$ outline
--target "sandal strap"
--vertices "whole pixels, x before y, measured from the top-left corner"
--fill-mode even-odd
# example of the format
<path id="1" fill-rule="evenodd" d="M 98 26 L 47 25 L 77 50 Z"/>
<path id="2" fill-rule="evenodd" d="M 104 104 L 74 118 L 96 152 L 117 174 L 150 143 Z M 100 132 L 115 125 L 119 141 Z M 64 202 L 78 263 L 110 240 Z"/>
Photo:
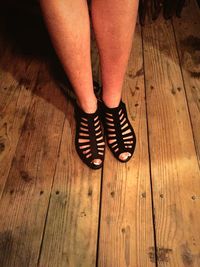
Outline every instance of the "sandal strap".
<path id="1" fill-rule="evenodd" d="M 97 110 L 93 113 L 88 113 L 84 112 L 76 103 L 74 113 L 76 120 L 77 126 L 76 124 L 77 129 L 76 134 L 76 148 L 79 155 L 84 162 L 91 167 L 91 161 L 94 159 L 101 159 L 103 162 L 104 156 L 105 143 L 101 144 L 104 142 L 103 130 L 101 126 L 99 111 L 100 112 L 99 104 L 97 107 Z M 84 142 L 79 142 L 79 139 L 88 140 Z M 86 156 L 90 154 L 90 155 L 91 156 L 87 157 Z M 85 149 L 84 146 L 88 146 Z M 80 147 L 82 146 L 83 148 Z"/>
<path id="2" fill-rule="evenodd" d="M 130 152 L 132 155 L 135 145 L 136 139 L 134 131 L 129 121 L 125 104 L 121 99 L 118 107 L 111 108 L 107 107 L 103 101 L 101 103 L 102 112 L 102 116 L 104 124 L 107 140 L 111 141 L 112 140 L 113 142 L 108 143 L 108 145 L 112 151 L 115 156 L 118 157 L 121 153 L 126 152 Z M 126 141 L 131 141 L 131 143 L 126 144 Z M 129 133 L 125 133 L 128 129 Z"/>

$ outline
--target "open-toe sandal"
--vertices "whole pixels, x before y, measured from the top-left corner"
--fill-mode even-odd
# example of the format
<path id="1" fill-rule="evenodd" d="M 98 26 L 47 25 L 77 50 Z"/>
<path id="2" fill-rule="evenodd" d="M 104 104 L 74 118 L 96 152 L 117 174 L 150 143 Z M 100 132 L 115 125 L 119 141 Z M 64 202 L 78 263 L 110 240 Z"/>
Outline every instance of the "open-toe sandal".
<path id="1" fill-rule="evenodd" d="M 96 112 L 92 113 L 86 113 L 80 108 L 78 104 L 75 104 L 75 108 L 74 113 L 76 121 L 76 129 L 75 144 L 76 150 L 79 156 L 85 164 L 89 167 L 93 169 L 98 169 L 102 167 L 104 159 L 105 149 L 105 141 L 103 129 L 100 119 L 99 114 L 99 103 Z M 100 160 L 100 163 L 97 162 Z"/>
<path id="2" fill-rule="evenodd" d="M 136 136 L 132 126 L 128 118 L 125 104 L 121 99 L 119 106 L 114 108 L 111 108 L 107 107 L 103 101 L 101 101 L 101 108 L 102 118 L 108 146 L 116 159 L 117 159 L 121 162 L 127 162 L 132 156 L 134 152 L 136 143 Z M 129 152 L 129 156 L 124 160 L 120 158 L 120 154 L 125 152 Z"/>

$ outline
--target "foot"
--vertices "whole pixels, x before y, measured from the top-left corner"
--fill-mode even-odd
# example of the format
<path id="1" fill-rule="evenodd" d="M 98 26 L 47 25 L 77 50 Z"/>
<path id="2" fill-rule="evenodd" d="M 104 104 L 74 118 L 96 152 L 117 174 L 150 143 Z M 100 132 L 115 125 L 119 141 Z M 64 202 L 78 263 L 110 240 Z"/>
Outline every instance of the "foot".
<path id="1" fill-rule="evenodd" d="M 106 131 L 108 145 L 110 148 L 114 156 L 122 162 L 126 162 L 132 157 L 135 147 L 136 141 L 136 137 L 133 129 L 128 119 L 125 105 L 121 100 L 118 105 L 113 107 L 112 105 L 109 106 L 103 102 L 102 103 L 102 108 L 104 116 L 104 124 Z"/>
<path id="2" fill-rule="evenodd" d="M 76 129 L 76 149 L 80 157 L 90 168 L 95 169 L 102 167 L 104 156 L 105 144 L 103 132 L 99 117 L 99 110 L 96 103 L 96 108 L 95 112 L 85 112 L 77 103 L 75 110 L 77 124 Z"/>

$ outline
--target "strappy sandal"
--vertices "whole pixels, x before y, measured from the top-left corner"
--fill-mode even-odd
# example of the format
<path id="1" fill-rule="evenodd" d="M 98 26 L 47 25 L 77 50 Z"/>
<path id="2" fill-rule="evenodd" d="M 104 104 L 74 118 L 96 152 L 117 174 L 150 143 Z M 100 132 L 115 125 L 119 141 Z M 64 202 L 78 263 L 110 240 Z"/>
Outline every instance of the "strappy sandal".
<path id="1" fill-rule="evenodd" d="M 105 149 L 105 139 L 104 134 L 99 115 L 99 103 L 96 112 L 92 113 L 86 113 L 79 107 L 77 103 L 75 105 L 75 113 L 74 113 L 76 121 L 76 131 L 75 144 L 76 150 L 79 156 L 85 164 L 89 167 L 93 169 L 98 169 L 102 167 L 104 159 Z M 100 159 L 101 163 L 96 165 L 93 161 L 95 160 L 93 159 Z"/>
<path id="2" fill-rule="evenodd" d="M 136 143 L 136 136 L 132 126 L 128 118 L 125 104 L 121 99 L 119 106 L 114 108 L 111 108 L 107 107 L 103 101 L 99 102 L 101 103 L 101 111 L 104 128 L 108 145 L 115 158 L 119 160 L 121 162 L 127 162 L 132 156 L 134 152 Z M 124 152 L 128 152 L 131 154 L 130 155 L 127 159 L 123 160 L 119 158 L 119 155 Z"/>

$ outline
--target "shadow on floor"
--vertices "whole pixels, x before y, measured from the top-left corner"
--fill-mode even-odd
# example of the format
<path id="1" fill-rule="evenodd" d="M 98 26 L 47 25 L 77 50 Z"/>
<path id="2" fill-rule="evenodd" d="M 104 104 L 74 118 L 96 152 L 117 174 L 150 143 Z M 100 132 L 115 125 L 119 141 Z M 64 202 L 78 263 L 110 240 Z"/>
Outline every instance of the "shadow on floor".
<path id="1" fill-rule="evenodd" d="M 51 46 L 51 41 L 44 23 L 41 12 L 39 6 L 36 1 L 32 1 L 31 8 L 30 7 L 30 3 L 22 5 L 16 5 L 4 4 L 0 12 L 0 21 L 1 25 L 0 30 L 0 35 L 5 43 L 5 46 L 9 45 L 12 49 L 12 54 L 14 54 L 21 58 L 25 61 L 37 60 L 40 62 L 45 62 L 50 76 L 55 81 L 66 97 L 73 101 L 75 100 L 75 95 L 72 86 L 65 73 L 60 63 L 52 45 Z M 23 81 L 27 81 L 25 77 L 20 77 L 24 74 L 18 72 L 16 76 L 16 70 L 12 71 L 13 67 L 8 64 L 3 64 L 2 68 L 11 73 L 19 82 L 23 84 Z M 99 86 L 97 81 L 94 81 L 94 90 L 97 96 L 99 96 L 101 88 Z M 5 51 L 1 51 L 1 55 Z"/>
<path id="2" fill-rule="evenodd" d="M 30 5 L 24 6 L 23 5 L 23 9 L 10 6 L 4 4 L 0 12 L 0 37 L 4 44 L 1 48 L 0 54 L 3 54 L 8 46 L 11 47 L 12 54 L 20 58 L 24 62 L 29 62 L 32 60 L 36 60 L 39 62 L 45 62 L 50 76 L 54 79 L 56 83 L 63 85 L 61 89 L 65 88 L 64 89 L 64 93 L 68 93 L 65 95 L 73 98 L 74 96 L 72 87 L 61 65 L 51 44 L 50 38 L 47 31 L 40 11 L 38 6 L 33 6 L 33 9 L 30 9 Z M 5 63 L 0 66 L 5 70 L 9 72 L 22 84 L 27 80 L 21 76 L 25 75 L 18 72 L 16 75 L 16 71 L 12 71 L 14 67 Z M 24 83 L 25 87 L 27 85 Z"/>

